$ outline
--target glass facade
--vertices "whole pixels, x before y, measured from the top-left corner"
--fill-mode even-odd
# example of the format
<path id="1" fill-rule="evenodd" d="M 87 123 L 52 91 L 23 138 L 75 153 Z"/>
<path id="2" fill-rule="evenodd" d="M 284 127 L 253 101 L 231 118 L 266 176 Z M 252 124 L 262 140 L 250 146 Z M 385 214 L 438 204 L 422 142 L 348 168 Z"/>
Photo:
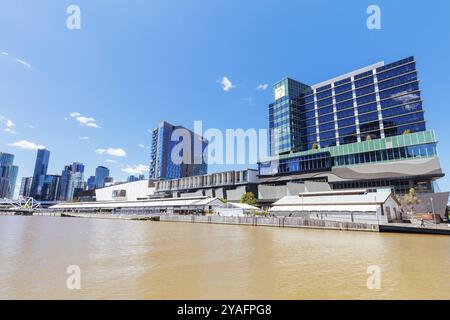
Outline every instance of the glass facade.
<path id="1" fill-rule="evenodd" d="M 38 149 L 37 154 L 34 171 L 30 192 L 30 196 L 34 198 L 39 199 L 45 179 L 47 172 L 49 161 L 50 155 L 50 151 L 45 149 Z"/>
<path id="2" fill-rule="evenodd" d="M 272 157 L 268 159 L 262 160 L 259 164 L 259 175 L 264 176 L 280 174 L 299 174 L 317 171 L 326 171 L 336 167 L 373 163 L 377 163 L 412 159 L 417 158 L 430 158 L 438 155 L 436 146 L 437 142 L 433 131 L 422 131 L 417 133 L 406 134 L 374 140 L 370 140 L 315 150 L 294 153 L 292 154 Z"/>
<path id="3" fill-rule="evenodd" d="M 269 126 L 271 133 L 271 146 L 270 150 L 272 156 L 289 152 L 306 151 L 315 147 L 324 148 L 399 135 L 405 132 L 418 132 L 426 130 L 417 70 L 414 57 L 410 57 L 387 65 L 376 64 L 323 83 L 319 85 L 309 86 L 288 78 L 281 81 L 274 85 L 275 101 L 269 105 Z"/>
<path id="4" fill-rule="evenodd" d="M 181 126 L 175 126 L 166 122 L 161 122 L 158 127 L 153 130 L 152 136 L 151 151 L 150 170 L 149 179 L 153 180 L 166 179 L 177 179 L 190 176 L 203 175 L 207 173 L 207 166 L 206 159 L 204 159 L 203 154 L 208 144 L 207 140 L 191 131 Z M 181 146 L 180 151 L 175 159 L 172 154 L 174 149 Z M 176 133 L 177 139 L 172 139 L 172 135 L 176 130 L 180 130 Z"/>

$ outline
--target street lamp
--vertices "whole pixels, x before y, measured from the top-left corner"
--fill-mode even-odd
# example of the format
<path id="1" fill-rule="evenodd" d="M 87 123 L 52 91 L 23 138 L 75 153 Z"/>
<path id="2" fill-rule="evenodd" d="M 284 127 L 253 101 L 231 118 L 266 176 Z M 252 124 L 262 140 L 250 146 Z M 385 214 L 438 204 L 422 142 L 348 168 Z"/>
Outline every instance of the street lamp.
<path id="1" fill-rule="evenodd" d="M 433 219 L 435 226 L 436 229 L 437 227 L 436 221 L 435 218 L 434 204 L 432 196 L 430 199 L 431 201 L 432 209 Z"/>

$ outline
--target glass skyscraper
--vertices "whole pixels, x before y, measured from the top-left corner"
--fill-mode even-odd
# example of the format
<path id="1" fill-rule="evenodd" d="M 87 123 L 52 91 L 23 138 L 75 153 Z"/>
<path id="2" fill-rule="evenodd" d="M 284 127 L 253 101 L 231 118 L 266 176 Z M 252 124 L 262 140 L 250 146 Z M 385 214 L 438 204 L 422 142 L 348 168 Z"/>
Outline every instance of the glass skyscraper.
<path id="1" fill-rule="evenodd" d="M 106 167 L 102 166 L 98 166 L 96 169 L 95 174 L 95 188 L 101 188 L 105 187 L 105 179 L 109 176 L 110 170 Z"/>
<path id="2" fill-rule="evenodd" d="M 150 174 L 149 176 L 150 180 L 171 179 L 176 179 L 184 177 L 202 175 L 207 173 L 207 163 L 202 155 L 208 144 L 207 140 L 191 131 L 181 126 L 175 126 L 165 121 L 160 123 L 158 127 L 153 130 L 151 148 Z M 188 161 L 180 161 L 180 159 L 172 159 L 172 152 L 176 146 L 181 143 L 184 151 L 189 154 L 179 154 Z M 176 141 L 172 140 L 172 135 L 176 129 L 185 133 L 187 137 L 177 139 Z"/>
<path id="3" fill-rule="evenodd" d="M 7 198 L 12 199 L 14 195 L 15 187 L 19 168 L 13 164 L 14 162 L 14 155 L 12 154 L 0 152 L 0 198 Z"/>
<path id="4" fill-rule="evenodd" d="M 39 199 L 42 189 L 42 187 L 45 181 L 45 177 L 47 174 L 48 167 L 50 155 L 50 151 L 45 149 L 38 149 L 37 154 L 35 165 L 32 182 L 30 192 L 30 196 L 34 198 Z"/>
<path id="5" fill-rule="evenodd" d="M 424 115 L 418 73 L 414 56 L 387 64 L 380 62 L 314 85 L 309 85 L 287 78 L 276 83 L 273 87 L 275 101 L 269 105 L 270 150 L 271 158 L 262 160 L 259 167 L 261 177 L 276 175 L 295 175 L 298 180 L 310 179 L 327 180 L 335 188 L 382 186 L 395 186 L 396 191 L 405 192 L 412 186 L 425 191 L 433 191 L 432 181 L 443 176 L 440 166 L 436 147 L 437 141 L 433 131 L 427 131 Z M 386 172 L 386 170 L 404 171 L 400 174 Z M 326 171 L 333 172 L 329 174 L 317 174 Z M 394 162 L 402 168 L 391 166 Z M 383 164 L 390 163 L 390 167 Z"/>

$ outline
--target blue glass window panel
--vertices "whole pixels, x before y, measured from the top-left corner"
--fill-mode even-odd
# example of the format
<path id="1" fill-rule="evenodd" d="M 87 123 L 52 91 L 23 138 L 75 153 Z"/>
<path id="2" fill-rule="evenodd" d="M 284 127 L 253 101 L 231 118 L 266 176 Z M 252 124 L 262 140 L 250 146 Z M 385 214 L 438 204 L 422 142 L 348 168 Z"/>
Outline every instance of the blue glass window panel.
<path id="1" fill-rule="evenodd" d="M 376 96 L 375 94 L 371 94 L 369 95 L 365 95 L 367 96 L 360 97 L 356 99 L 358 105 L 369 103 L 375 101 L 376 101 Z"/>
<path id="2" fill-rule="evenodd" d="M 369 112 L 376 111 L 377 109 L 377 103 L 370 103 L 372 104 L 361 105 L 363 106 L 358 106 L 358 114 L 361 114 Z"/>
<path id="3" fill-rule="evenodd" d="M 343 136 L 351 134 L 356 134 L 356 128 L 355 126 L 352 126 L 344 128 L 338 130 L 339 134 L 339 136 Z"/>
<path id="4" fill-rule="evenodd" d="M 334 121 L 334 115 L 332 112 L 331 114 L 327 114 L 319 117 L 318 119 L 320 124 L 332 121 Z"/>
<path id="5" fill-rule="evenodd" d="M 326 98 L 328 99 L 324 99 L 317 102 L 318 107 L 326 106 L 332 104 L 333 102 L 332 98 Z"/>
<path id="6" fill-rule="evenodd" d="M 339 110 L 346 109 L 352 107 L 353 107 L 354 103 L 354 101 L 352 100 L 346 100 L 348 101 L 341 102 L 336 104 L 336 109 Z"/>
<path id="7" fill-rule="evenodd" d="M 316 92 L 319 92 L 324 90 L 331 89 L 331 84 L 330 84 L 323 86 L 316 89 Z"/>
<path id="8" fill-rule="evenodd" d="M 417 82 L 412 82 L 414 83 L 411 83 L 394 88 L 381 91 L 380 92 L 379 94 L 381 99 L 392 98 L 398 96 L 403 95 L 408 92 L 420 90 Z"/>
<path id="9" fill-rule="evenodd" d="M 355 81 L 355 86 L 356 88 L 360 88 L 361 87 L 369 84 L 373 84 L 374 82 L 374 77 L 372 76 L 359 80 Z"/>
<path id="10" fill-rule="evenodd" d="M 380 125 L 379 121 L 375 121 L 371 122 L 365 123 L 359 125 L 360 131 L 361 133 L 366 132 L 377 130 L 380 130 Z"/>
<path id="11" fill-rule="evenodd" d="M 350 99 L 353 97 L 353 94 L 351 90 L 350 92 L 348 92 L 338 95 L 336 95 L 335 100 L 336 98 L 336 102 L 338 102 Z"/>
<path id="12" fill-rule="evenodd" d="M 331 130 L 331 131 L 324 132 L 320 132 L 319 135 L 320 136 L 320 140 L 325 140 L 333 138 L 335 138 L 335 130 Z"/>
<path id="13" fill-rule="evenodd" d="M 355 117 L 349 117 L 351 118 L 346 118 L 342 120 L 339 120 L 338 122 L 338 126 L 339 128 L 348 126 L 355 125 Z"/>
<path id="14" fill-rule="evenodd" d="M 414 57 L 412 56 L 407 58 L 391 63 L 386 65 L 378 68 L 377 69 L 376 68 L 377 72 L 381 72 L 381 71 L 390 69 L 395 67 L 398 66 L 414 61 Z"/>
<path id="15" fill-rule="evenodd" d="M 320 147 L 323 148 L 334 146 L 336 146 L 336 139 L 329 139 L 331 140 L 326 140 L 320 141 Z"/>
<path id="16" fill-rule="evenodd" d="M 328 97 L 332 95 L 332 90 L 331 89 L 321 92 L 317 93 L 316 95 L 318 100 Z"/>
<path id="17" fill-rule="evenodd" d="M 383 121 L 384 127 L 387 128 L 395 126 L 399 126 L 404 125 L 410 123 L 424 121 L 424 117 L 423 112 L 419 112 L 415 113 L 408 114 L 401 116 L 387 119 Z"/>
<path id="18" fill-rule="evenodd" d="M 327 107 L 326 107 L 318 109 L 318 114 L 321 115 L 329 113 L 332 113 L 333 111 L 333 106 L 329 106 Z"/>
<path id="19" fill-rule="evenodd" d="M 399 115 L 403 115 L 407 113 L 421 111 L 422 109 L 422 104 L 420 103 L 414 103 L 410 104 L 404 105 L 397 107 L 395 107 L 387 109 L 383 109 L 382 112 L 383 118 L 386 118 Z"/>
<path id="20" fill-rule="evenodd" d="M 352 86 L 351 83 L 347 83 L 349 84 L 342 85 L 334 88 L 335 93 L 336 95 L 341 93 L 344 92 L 352 90 Z"/>
<path id="21" fill-rule="evenodd" d="M 364 72 L 362 73 L 354 76 L 355 81 L 357 79 L 359 79 L 364 78 L 368 76 L 373 74 L 373 72 L 374 71 L 370 70 L 366 72 Z"/>
<path id="22" fill-rule="evenodd" d="M 351 82 L 351 78 L 344 78 L 346 79 L 340 80 L 335 82 L 334 85 L 335 87 L 343 84 Z"/>
<path id="23" fill-rule="evenodd" d="M 335 127 L 335 126 L 334 122 L 327 122 L 329 123 L 319 125 L 319 128 L 320 132 L 329 130 L 333 130 Z"/>
<path id="24" fill-rule="evenodd" d="M 315 106 L 314 107 L 314 103 L 308 103 L 310 104 L 306 104 L 304 107 L 304 110 L 307 111 L 314 110 Z"/>
<path id="25" fill-rule="evenodd" d="M 307 104 L 313 102 L 314 102 L 314 95 L 308 95 L 310 96 L 306 96 L 304 99 L 305 103 Z"/>
<path id="26" fill-rule="evenodd" d="M 421 100 L 420 92 L 418 90 L 417 92 L 409 93 L 404 94 L 406 95 L 401 95 L 394 97 L 396 98 L 381 100 L 380 104 L 382 108 L 387 108 L 393 106 L 409 103 L 419 101 Z"/>
<path id="27" fill-rule="evenodd" d="M 388 88 L 391 87 L 400 85 L 417 80 L 417 74 L 418 73 L 414 72 L 409 74 L 404 75 L 394 78 L 381 82 L 378 83 L 379 90 L 383 90 Z"/>
<path id="28" fill-rule="evenodd" d="M 302 118 L 306 119 L 310 118 L 314 118 L 315 116 L 315 111 L 309 111 L 307 112 L 302 114 Z"/>
<path id="29" fill-rule="evenodd" d="M 413 132 L 417 132 L 424 131 L 426 130 L 426 126 L 424 122 L 419 123 L 409 124 L 397 127 L 385 128 L 385 136 L 387 137 L 392 136 L 399 135 L 403 134 L 406 130 L 410 130 Z"/>
<path id="30" fill-rule="evenodd" d="M 406 65 L 402 66 L 380 73 L 377 74 L 377 77 L 378 81 L 382 81 L 382 80 L 390 78 L 406 73 L 416 70 L 416 66 L 415 63 L 411 63 Z"/>
<path id="31" fill-rule="evenodd" d="M 359 116 L 359 123 L 362 123 L 374 121 L 378 120 L 378 112 L 371 112 L 373 113 L 368 113 L 360 115 Z"/>
<path id="32" fill-rule="evenodd" d="M 359 96 L 365 95 L 370 93 L 374 93 L 375 91 L 375 87 L 374 85 L 370 85 L 356 90 L 356 95 Z"/>
<path id="33" fill-rule="evenodd" d="M 340 119 L 348 117 L 354 116 L 355 112 L 354 114 L 354 108 L 349 108 L 351 109 L 342 110 L 344 111 L 337 112 L 337 118 Z"/>

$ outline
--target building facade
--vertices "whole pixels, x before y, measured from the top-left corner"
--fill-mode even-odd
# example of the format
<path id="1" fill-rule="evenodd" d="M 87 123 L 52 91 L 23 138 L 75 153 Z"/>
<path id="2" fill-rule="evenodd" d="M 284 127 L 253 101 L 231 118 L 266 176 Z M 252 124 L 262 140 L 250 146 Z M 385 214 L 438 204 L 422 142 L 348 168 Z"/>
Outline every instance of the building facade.
<path id="1" fill-rule="evenodd" d="M 208 144 L 207 140 L 191 131 L 181 126 L 175 126 L 167 122 L 161 122 L 158 127 L 153 130 L 152 135 L 151 151 L 150 170 L 149 180 L 172 179 L 207 174 L 207 162 L 203 155 Z M 176 153 L 176 148 L 181 146 L 182 150 Z"/>
<path id="2" fill-rule="evenodd" d="M 257 193 L 257 170 L 246 169 L 248 170 L 229 171 L 189 177 L 177 179 L 157 181 L 155 183 L 155 195 L 166 195 L 174 197 L 207 196 L 230 200 L 231 201 L 239 201 L 245 192 L 250 192 Z"/>
<path id="3" fill-rule="evenodd" d="M 75 190 L 83 187 L 84 177 L 84 164 L 77 162 L 65 166 L 61 174 L 58 190 L 57 199 L 59 201 L 72 201 Z"/>
<path id="4" fill-rule="evenodd" d="M 53 202 L 57 200 L 57 194 L 60 180 L 61 176 L 57 175 L 45 175 L 44 181 L 42 185 L 40 194 L 39 195 L 39 200 L 42 201 L 46 201 Z"/>
<path id="5" fill-rule="evenodd" d="M 50 151 L 45 149 L 38 149 L 37 154 L 33 176 L 30 192 L 30 196 L 34 198 L 39 199 L 45 179 L 45 177 L 47 174 L 48 167 L 50 155 Z"/>
<path id="6" fill-rule="evenodd" d="M 7 198 L 12 199 L 14 196 L 15 187 L 19 168 L 13 164 L 14 162 L 14 155 L 8 153 L 4 153 L 0 152 L 0 198 Z"/>
<path id="7" fill-rule="evenodd" d="M 21 183 L 19 194 L 20 197 L 26 198 L 30 196 L 31 186 L 32 181 L 32 177 L 23 177 Z"/>
<path id="8" fill-rule="evenodd" d="M 109 176 L 110 172 L 110 170 L 106 167 L 102 166 L 98 166 L 96 169 L 95 174 L 95 188 L 103 188 L 105 185 L 105 179 Z"/>
<path id="9" fill-rule="evenodd" d="M 430 192 L 434 191 L 433 182 L 443 176 L 437 151 L 437 140 L 434 132 L 426 127 L 415 57 L 410 57 L 388 64 L 380 62 L 318 84 L 309 86 L 288 78 L 282 80 L 273 86 L 275 101 L 269 105 L 270 148 L 271 158 L 262 159 L 259 165 L 260 182 L 268 184 L 284 184 L 289 181 L 298 181 L 313 180 L 329 182 L 333 189 L 384 187 L 392 187 L 397 193 L 404 193 L 412 187 L 416 188 L 419 192 Z"/>

